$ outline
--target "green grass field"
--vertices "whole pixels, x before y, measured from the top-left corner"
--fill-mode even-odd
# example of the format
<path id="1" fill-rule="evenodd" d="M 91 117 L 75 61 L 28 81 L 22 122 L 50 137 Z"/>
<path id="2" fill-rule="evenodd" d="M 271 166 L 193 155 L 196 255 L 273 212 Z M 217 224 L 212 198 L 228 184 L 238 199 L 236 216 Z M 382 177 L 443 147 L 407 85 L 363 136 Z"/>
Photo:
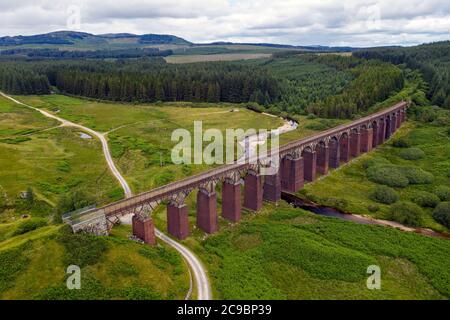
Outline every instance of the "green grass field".
<path id="1" fill-rule="evenodd" d="M 208 168 L 208 165 L 173 165 L 171 159 L 171 150 L 178 142 L 171 142 L 171 135 L 174 129 L 183 128 L 193 132 L 193 122 L 197 120 L 203 120 L 203 130 L 211 128 L 219 129 L 223 132 L 228 128 L 232 129 L 241 128 L 245 130 L 250 128 L 259 129 L 270 129 L 280 127 L 283 123 L 282 119 L 253 112 L 239 106 L 230 104 L 218 104 L 167 103 L 159 105 L 137 105 L 110 103 L 101 103 L 58 95 L 44 96 L 18 97 L 18 99 L 34 106 L 55 112 L 58 111 L 58 115 L 71 121 L 85 125 L 101 132 L 109 132 L 108 137 L 113 156 L 121 171 L 135 192 L 141 192 L 199 172 Z M 300 129 L 289 134 L 289 141 L 314 132 L 316 130 Z M 316 120 L 304 120 L 305 123 Z M 283 136 L 282 142 L 288 140 Z"/>

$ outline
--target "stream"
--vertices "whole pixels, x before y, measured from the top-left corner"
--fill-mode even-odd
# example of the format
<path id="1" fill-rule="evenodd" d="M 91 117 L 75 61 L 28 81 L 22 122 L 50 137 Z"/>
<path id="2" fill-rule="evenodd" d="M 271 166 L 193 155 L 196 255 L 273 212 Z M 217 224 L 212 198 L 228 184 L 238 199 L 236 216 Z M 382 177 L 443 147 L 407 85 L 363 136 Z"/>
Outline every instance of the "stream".
<path id="1" fill-rule="evenodd" d="M 280 118 L 284 121 L 283 125 L 273 130 L 268 130 L 268 132 L 263 133 L 259 133 L 247 136 L 243 140 L 238 143 L 244 151 L 242 155 L 238 159 L 238 161 L 244 159 L 248 159 L 256 155 L 258 145 L 261 145 L 265 143 L 269 136 L 269 134 L 275 136 L 280 136 L 281 134 L 289 132 L 297 129 L 299 124 L 295 121 L 290 119 Z M 265 113 L 262 114 L 273 117 L 278 117 L 273 115 Z"/>
<path id="2" fill-rule="evenodd" d="M 377 219 L 361 215 L 348 213 L 335 208 L 325 206 L 306 200 L 304 200 L 293 194 L 285 192 L 282 192 L 282 199 L 297 208 L 299 208 L 319 215 L 336 218 L 361 224 L 365 224 L 380 225 L 395 228 L 403 231 L 416 233 L 428 236 L 441 238 L 450 239 L 450 234 L 436 231 L 426 228 L 419 228 L 409 227 L 393 221 Z"/>

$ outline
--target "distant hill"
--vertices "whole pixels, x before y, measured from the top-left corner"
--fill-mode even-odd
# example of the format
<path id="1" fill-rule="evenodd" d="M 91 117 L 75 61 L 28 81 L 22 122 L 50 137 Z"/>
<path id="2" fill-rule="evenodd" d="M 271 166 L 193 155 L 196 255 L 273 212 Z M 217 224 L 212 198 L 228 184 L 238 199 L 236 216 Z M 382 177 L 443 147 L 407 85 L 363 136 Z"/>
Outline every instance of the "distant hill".
<path id="1" fill-rule="evenodd" d="M 29 48 L 40 49 L 81 50 L 103 50 L 130 49 L 153 47 L 157 47 L 163 50 L 169 49 L 174 50 L 174 54 L 220 54 L 228 53 L 259 52 L 272 53 L 281 50 L 292 50 L 318 52 L 353 52 L 367 48 L 356 48 L 348 46 L 296 45 L 291 45 L 272 43 L 260 43 L 230 42 L 222 41 L 207 43 L 194 43 L 180 37 L 174 35 L 162 34 L 146 34 L 140 35 L 128 33 L 123 33 L 93 34 L 84 32 L 68 31 L 58 31 L 56 32 L 27 36 L 10 36 L 0 37 L 0 50 Z"/>
<path id="2" fill-rule="evenodd" d="M 97 45 L 121 44 L 129 46 L 138 44 L 145 45 L 157 45 L 161 44 L 182 45 L 191 45 L 192 43 L 182 38 L 171 35 L 148 34 L 138 35 L 125 33 L 97 35 L 83 32 L 65 31 L 58 31 L 45 34 L 26 36 L 0 37 L 0 46 L 16 46 L 39 45 L 59 45 L 70 46 Z"/>
<path id="3" fill-rule="evenodd" d="M 284 44 L 264 43 L 244 43 L 224 42 L 220 41 L 218 42 L 214 42 L 203 45 L 211 46 L 224 45 L 240 45 L 255 46 L 275 48 L 282 49 L 305 50 L 310 51 L 319 51 L 348 52 L 357 50 L 360 48 L 347 47 L 349 46 L 341 47 L 334 47 L 317 45 L 305 46 L 288 45 Z"/>

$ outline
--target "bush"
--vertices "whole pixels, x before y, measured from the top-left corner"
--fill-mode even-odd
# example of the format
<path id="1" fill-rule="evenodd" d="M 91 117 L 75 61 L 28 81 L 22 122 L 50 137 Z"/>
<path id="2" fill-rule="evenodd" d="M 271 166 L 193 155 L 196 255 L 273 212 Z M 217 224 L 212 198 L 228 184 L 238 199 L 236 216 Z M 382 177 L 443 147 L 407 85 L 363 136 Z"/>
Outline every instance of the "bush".
<path id="1" fill-rule="evenodd" d="M 411 140 L 405 137 L 401 137 L 393 141 L 393 146 L 399 148 L 407 148 L 411 146 Z"/>
<path id="2" fill-rule="evenodd" d="M 24 234 L 31 231 L 35 230 L 39 228 L 47 225 L 47 221 L 42 219 L 29 219 L 29 220 L 22 222 L 15 231 L 14 230 L 13 236 Z"/>
<path id="3" fill-rule="evenodd" d="M 16 278 L 20 275 L 22 271 L 26 270 L 29 265 L 30 261 L 29 257 L 25 254 L 25 250 L 29 250 L 31 246 L 31 242 L 28 242 L 23 245 L 12 249 L 4 250 L 0 251 L 0 296 L 8 289 L 14 287 L 15 282 Z"/>
<path id="4" fill-rule="evenodd" d="M 376 205 L 369 205 L 368 208 L 369 212 L 373 212 L 372 213 L 379 211 L 379 207 Z"/>
<path id="5" fill-rule="evenodd" d="M 163 185 L 171 182 L 175 180 L 175 172 L 169 169 L 165 169 L 167 170 L 161 172 L 154 176 L 155 182 L 158 185 Z"/>
<path id="6" fill-rule="evenodd" d="M 163 299 L 163 298 L 160 293 L 155 291 L 151 288 L 146 287 L 137 285 L 134 285 L 127 288 L 123 291 L 124 296 L 129 300 L 159 300 Z"/>
<path id="7" fill-rule="evenodd" d="M 421 208 L 414 203 L 406 202 L 399 202 L 392 205 L 390 209 L 390 219 L 398 222 L 408 226 L 416 227 L 420 225 L 422 221 L 422 216 L 423 212 Z"/>
<path id="8" fill-rule="evenodd" d="M 450 228 L 450 202 L 443 202 L 436 206 L 436 207 L 433 212 L 433 217 L 435 220 L 448 228 Z"/>
<path id="9" fill-rule="evenodd" d="M 127 261 L 119 260 L 112 265 L 110 273 L 115 278 L 117 278 L 121 276 L 126 277 L 137 277 L 139 276 L 139 272 L 135 265 Z"/>
<path id="10" fill-rule="evenodd" d="M 435 120 L 434 122 L 433 120 L 433 124 L 440 126 L 447 126 L 449 123 L 450 122 L 448 117 L 446 116 L 438 116 Z"/>
<path id="11" fill-rule="evenodd" d="M 327 125 L 319 122 L 312 122 L 314 123 L 307 124 L 305 127 L 306 129 L 318 131 L 325 130 L 328 128 Z"/>
<path id="12" fill-rule="evenodd" d="M 412 201 L 418 205 L 422 207 L 430 207 L 434 208 L 438 205 L 440 201 L 439 197 L 432 193 L 431 193 L 423 191 L 417 193 L 412 197 Z"/>
<path id="13" fill-rule="evenodd" d="M 166 261 L 170 264 L 176 267 L 182 265 L 183 261 L 179 255 L 175 252 L 167 249 L 164 247 L 159 247 L 153 248 L 146 246 L 139 249 L 139 254 L 151 260 L 158 258 L 164 259 Z"/>
<path id="14" fill-rule="evenodd" d="M 403 150 L 399 153 L 399 155 L 400 157 L 406 160 L 417 160 L 423 158 L 425 155 L 423 151 L 421 149 L 417 148 L 408 148 Z"/>
<path id="15" fill-rule="evenodd" d="M 348 201 L 346 199 L 342 199 L 333 197 L 329 197 L 329 198 L 324 199 L 324 204 L 327 206 L 335 208 L 340 210 L 345 211 L 348 205 Z"/>
<path id="16" fill-rule="evenodd" d="M 385 204 L 390 204 L 394 203 L 398 201 L 399 197 L 396 191 L 388 186 L 380 185 L 375 188 L 371 195 L 371 198 L 375 201 Z"/>
<path id="17" fill-rule="evenodd" d="M 70 193 L 65 194 L 58 202 L 55 211 L 55 222 L 61 222 L 61 215 L 70 212 L 86 207 L 95 203 L 95 198 L 84 190 L 80 189 Z"/>
<path id="18" fill-rule="evenodd" d="M 4 208 L 5 209 L 10 205 L 10 201 L 7 194 L 3 188 L 1 184 L 0 187 L 0 214 Z"/>
<path id="19" fill-rule="evenodd" d="M 414 111 L 416 120 L 421 121 L 419 122 L 429 123 L 434 122 L 439 116 L 443 115 L 440 108 L 436 106 L 426 106 L 428 107 L 415 108 Z"/>
<path id="20" fill-rule="evenodd" d="M 31 140 L 31 138 L 27 137 L 17 137 L 13 138 L 8 138 L 2 139 L 1 138 L 0 143 L 11 144 L 19 144 L 23 142 L 26 142 Z"/>
<path id="21" fill-rule="evenodd" d="M 403 188 L 407 186 L 409 182 L 409 180 L 402 172 L 398 167 L 391 165 L 375 165 L 368 168 L 367 173 L 368 179 L 376 183 L 386 185 L 392 187 L 398 187 Z"/>
<path id="22" fill-rule="evenodd" d="M 399 167 L 399 169 L 404 176 L 406 177 L 409 182 L 409 184 L 429 184 L 433 182 L 433 178 L 434 178 L 432 174 L 428 172 L 416 167 Z"/>
<path id="23" fill-rule="evenodd" d="M 411 98 L 414 104 L 420 106 L 424 106 L 428 104 L 429 104 L 429 102 L 424 91 L 420 90 L 417 91 L 417 92 L 413 94 Z"/>
<path id="24" fill-rule="evenodd" d="M 439 185 L 441 186 L 436 187 L 433 193 L 437 196 L 438 196 L 441 201 L 450 201 L 450 187 L 443 185 Z"/>
<path id="25" fill-rule="evenodd" d="M 261 107 L 258 103 L 254 102 L 250 102 L 252 103 L 248 103 L 245 107 L 250 110 L 255 111 L 260 113 L 264 111 L 263 107 Z"/>

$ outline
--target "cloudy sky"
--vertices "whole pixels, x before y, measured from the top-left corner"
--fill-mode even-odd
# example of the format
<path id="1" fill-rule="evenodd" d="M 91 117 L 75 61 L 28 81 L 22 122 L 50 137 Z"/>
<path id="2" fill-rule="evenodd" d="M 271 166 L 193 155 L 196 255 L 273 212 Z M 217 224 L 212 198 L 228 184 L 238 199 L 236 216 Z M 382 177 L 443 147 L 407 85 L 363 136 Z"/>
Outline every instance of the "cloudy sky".
<path id="1" fill-rule="evenodd" d="M 104 33 L 154 33 L 173 34 L 194 42 L 226 41 L 245 42 L 266 42 L 305 45 L 350 45 L 354 46 L 407 45 L 450 39 L 450 0 L 375 0 L 355 1 L 333 0 L 147 0 L 123 0 L 119 1 L 107 0 L 0 0 L 0 36 L 9 35 L 27 35 L 67 29 L 83 31 L 97 34 Z"/>

